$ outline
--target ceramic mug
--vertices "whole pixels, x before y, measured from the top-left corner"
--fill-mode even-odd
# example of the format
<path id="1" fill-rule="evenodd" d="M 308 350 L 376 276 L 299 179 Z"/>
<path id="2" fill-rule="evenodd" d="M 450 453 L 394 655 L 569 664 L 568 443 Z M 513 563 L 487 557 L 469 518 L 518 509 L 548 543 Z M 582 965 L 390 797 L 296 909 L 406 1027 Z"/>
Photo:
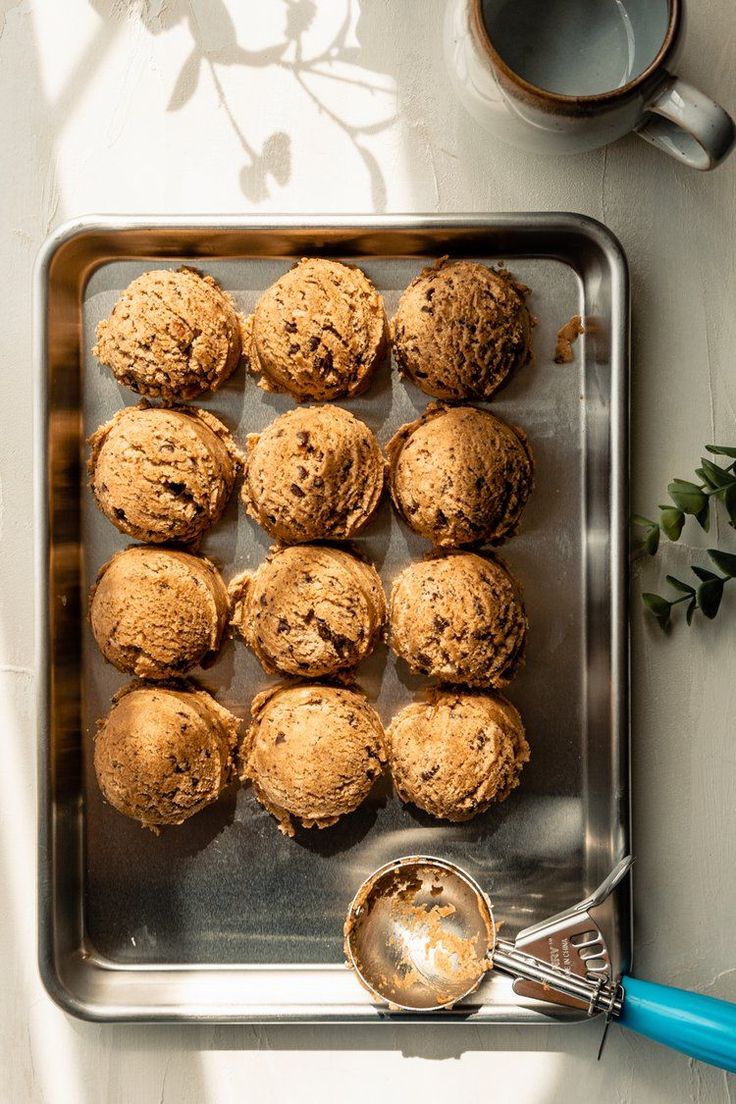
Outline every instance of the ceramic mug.
<path id="1" fill-rule="evenodd" d="M 445 48 L 451 75 L 460 98 L 475 119 L 502 140 L 537 153 L 578 153 L 606 145 L 632 131 L 685 164 L 701 170 L 713 169 L 729 155 L 736 137 L 733 121 L 723 108 L 670 72 L 682 48 L 684 29 L 683 0 L 449 0 L 446 13 Z"/>

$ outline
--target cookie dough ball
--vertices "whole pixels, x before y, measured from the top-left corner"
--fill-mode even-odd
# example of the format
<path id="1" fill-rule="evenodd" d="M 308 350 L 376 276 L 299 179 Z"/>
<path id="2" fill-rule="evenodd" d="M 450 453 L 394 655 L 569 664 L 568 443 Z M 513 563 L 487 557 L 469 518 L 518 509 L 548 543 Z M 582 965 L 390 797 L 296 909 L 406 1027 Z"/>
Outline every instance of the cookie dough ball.
<path id="1" fill-rule="evenodd" d="M 457 547 L 471 543 L 498 542 L 510 536 L 516 529 L 533 486 L 533 460 L 526 437 L 520 429 L 508 425 L 490 413 L 471 407 L 448 407 L 442 404 L 431 404 L 421 418 L 400 428 L 388 445 L 391 496 L 397 510 L 411 528 L 440 547 Z"/>
<path id="2" fill-rule="evenodd" d="M 298 263 L 263 294 L 248 322 L 250 334 L 246 347 L 252 369 L 261 375 L 260 385 L 267 389 L 288 392 L 300 399 L 328 400 L 356 395 L 365 390 L 374 370 L 388 350 L 388 327 L 382 299 L 373 284 L 360 269 L 331 260 L 305 259 Z"/>
<path id="3" fill-rule="evenodd" d="M 89 438 L 91 454 L 88 464 L 91 487 L 100 510 L 122 532 L 145 543 L 195 543 L 220 518 L 231 492 L 240 456 L 226 427 L 208 412 L 191 408 L 163 409 L 142 405 L 121 410 Z"/>
<path id="4" fill-rule="evenodd" d="M 379 445 L 368 427 L 343 408 L 329 406 L 296 408 L 280 416 L 260 434 L 249 437 L 242 497 L 247 513 L 270 534 L 282 542 L 291 544 L 323 539 L 348 539 L 367 524 L 378 506 L 384 483 L 385 465 Z"/>
<path id="5" fill-rule="evenodd" d="M 258 801 L 278 820 L 280 829 L 287 835 L 295 835 L 295 821 L 306 828 L 331 826 L 360 805 L 383 770 L 385 762 L 384 734 L 379 717 L 360 694 L 350 690 L 317 685 L 308 685 L 266 691 L 255 698 L 252 704 L 252 723 L 246 743 L 247 762 L 244 777 L 252 780 Z"/>
<path id="6" fill-rule="evenodd" d="M 525 304 L 528 290 L 503 269 L 495 271 L 480 263 L 469 261 L 449 262 L 444 259 L 422 271 L 412 282 L 401 297 L 393 323 L 394 350 L 399 370 L 427 394 L 446 399 L 489 399 L 514 371 L 529 361 L 532 321 Z"/>
<path id="7" fill-rule="evenodd" d="M 231 582 L 232 622 L 267 672 L 308 677 L 322 677 L 353 667 L 370 654 L 383 633 L 386 617 L 386 602 L 379 576 L 374 567 L 348 552 L 327 546 L 302 545 L 275 549 L 254 575 L 244 574 Z"/>
<path id="8" fill-rule="evenodd" d="M 94 744 L 94 765 L 99 785 L 105 798 L 118 811 L 148 827 L 179 824 L 215 801 L 232 777 L 239 721 L 205 692 L 190 688 L 149 687 L 134 683 L 116 695 L 108 715 L 99 722 Z"/>
<path id="9" fill-rule="evenodd" d="M 503 801 L 519 783 L 520 772 L 529 758 L 529 749 L 520 715 L 508 701 L 499 695 L 437 692 L 426 701 L 412 703 L 395 717 L 386 735 L 394 784 L 401 800 L 413 804 L 434 817 L 455 822 L 467 821 L 488 808 L 491 803 Z"/>
<path id="10" fill-rule="evenodd" d="M 100 569 L 90 596 L 90 621 L 93 634 L 104 657 L 119 670 L 144 678 L 154 680 L 172 678 L 199 664 L 205 666 L 213 661 L 219 648 L 229 613 L 227 591 L 219 573 L 208 560 L 182 552 L 153 547 L 135 546 L 118 553 Z"/>
<path id="11" fill-rule="evenodd" d="M 236 313 L 232 300 L 210 276 L 203 276 L 191 269 L 148 271 L 131 283 L 118 300 L 109 318 L 99 323 L 93 353 L 102 364 L 110 368 L 118 382 L 144 396 L 169 400 L 188 399 L 221 386 L 239 363 L 242 351 L 241 316 Z"/>
<path id="12" fill-rule="evenodd" d="M 527 619 L 517 586 L 511 576 L 498 562 L 469 553 L 456 553 L 413 563 L 403 570 L 394 583 L 390 599 L 390 644 L 395 653 L 406 661 L 413 671 L 447 682 L 485 688 L 506 686 L 521 666 L 526 642 Z"/>

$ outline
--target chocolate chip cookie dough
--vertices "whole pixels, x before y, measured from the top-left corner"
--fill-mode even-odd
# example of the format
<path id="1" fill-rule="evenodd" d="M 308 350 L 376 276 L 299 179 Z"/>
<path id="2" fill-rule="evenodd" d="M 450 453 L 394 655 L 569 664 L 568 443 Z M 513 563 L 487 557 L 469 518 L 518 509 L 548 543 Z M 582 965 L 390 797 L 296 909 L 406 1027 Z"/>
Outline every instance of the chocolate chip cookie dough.
<path id="1" fill-rule="evenodd" d="M 452 692 L 433 692 L 426 701 L 417 701 L 402 710 L 393 720 L 386 734 L 389 757 L 395 788 L 402 801 L 413 804 L 436 818 L 457 822 L 467 821 L 486 810 L 491 803 L 503 801 L 519 783 L 520 772 L 529 758 L 529 750 L 520 714 L 503 696 Z"/>
<path id="2" fill-rule="evenodd" d="M 377 714 L 359 692 L 319 685 L 306 685 L 269 690 L 257 696 L 252 703 L 252 724 L 246 740 L 244 779 L 252 780 L 258 801 L 278 820 L 280 829 L 285 835 L 294 836 L 296 822 L 306 828 L 331 826 L 360 805 L 383 770 L 386 758 L 382 725 Z"/>
<path id="3" fill-rule="evenodd" d="M 379 445 L 368 427 L 343 408 L 326 406 L 299 407 L 280 416 L 260 434 L 248 437 L 245 477 L 241 496 L 247 513 L 277 540 L 291 544 L 323 539 L 338 540 L 351 538 L 366 525 L 378 506 L 384 483 L 385 465 Z"/>
<path id="4" fill-rule="evenodd" d="M 90 596 L 89 618 L 94 637 L 104 657 L 119 670 L 144 678 L 155 680 L 177 677 L 198 664 L 206 666 L 215 659 L 228 618 L 228 595 L 220 574 L 208 560 L 179 551 L 147 546 L 134 546 L 116 554 L 100 570 Z"/>
<path id="5" fill-rule="evenodd" d="M 477 262 L 442 259 L 420 273 L 402 295 L 392 324 L 394 352 L 399 370 L 427 394 L 444 399 L 490 399 L 510 375 L 529 361 L 532 321 L 525 303 L 529 290 L 518 282 L 504 269 L 495 270 Z"/>
<path id="6" fill-rule="evenodd" d="M 215 801 L 233 776 L 239 721 L 205 692 L 191 687 L 153 687 L 134 682 L 115 696 L 110 712 L 99 722 L 94 744 L 94 765 L 99 785 L 105 798 L 118 811 L 148 827 L 179 824 Z"/>
<path id="7" fill-rule="evenodd" d="M 232 604 L 232 623 L 255 654 L 266 672 L 315 678 L 326 676 L 353 667 L 371 653 L 383 633 L 386 617 L 386 603 L 380 579 L 374 567 L 348 552 L 329 546 L 302 545 L 274 549 L 255 574 L 244 574 L 234 579 L 229 588 Z"/>
<path id="8" fill-rule="evenodd" d="M 388 348 L 388 327 L 382 299 L 373 284 L 360 269 L 327 259 L 302 259 L 262 295 L 247 323 L 246 351 L 252 370 L 260 375 L 260 385 L 266 389 L 289 392 L 299 399 L 329 400 L 357 395 L 367 387 L 375 367 L 386 355 Z"/>
<path id="9" fill-rule="evenodd" d="M 92 352 L 104 366 L 108 366 L 121 384 L 146 397 L 173 400 L 189 399 L 221 386 L 239 364 L 242 350 L 242 318 L 236 311 L 232 300 L 210 276 L 203 276 L 188 267 L 177 270 L 157 270 L 146 272 L 132 282 L 122 294 L 109 317 L 98 324 L 96 344 Z"/>
<path id="10" fill-rule="evenodd" d="M 527 636 L 527 619 L 517 586 L 501 563 L 470 553 L 450 553 L 410 564 L 395 580 L 390 597 L 390 645 L 394 652 L 406 661 L 413 671 L 447 682 L 482 688 L 503 687 L 515 676 L 522 661 Z"/>
<path id="11" fill-rule="evenodd" d="M 176 409 L 155 408 L 143 403 L 136 407 L 124 408 L 90 437 L 91 454 L 88 465 L 91 488 L 100 511 L 122 532 L 145 543 L 196 543 L 221 516 L 231 492 L 241 457 L 226 427 L 209 412 L 189 407 Z"/>
<path id="12" fill-rule="evenodd" d="M 533 485 L 533 463 L 531 451 L 524 433 L 486 411 L 471 407 L 451 407 L 437 403 L 430 404 L 422 417 L 401 427 L 387 446 L 392 500 L 401 516 L 412 529 L 439 547 L 456 547 L 469 544 L 500 541 L 510 536 L 518 525 Z"/>

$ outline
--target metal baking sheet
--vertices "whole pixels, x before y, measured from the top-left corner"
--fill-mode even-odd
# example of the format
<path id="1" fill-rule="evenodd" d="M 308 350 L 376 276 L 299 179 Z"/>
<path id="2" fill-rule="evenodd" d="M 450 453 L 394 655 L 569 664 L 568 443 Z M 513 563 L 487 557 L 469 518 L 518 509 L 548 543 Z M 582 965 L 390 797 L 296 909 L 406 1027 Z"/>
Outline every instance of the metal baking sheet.
<path id="1" fill-rule="evenodd" d="M 577 215 L 506 215 L 502 216 L 299 219 L 90 219 L 64 226 L 46 243 L 37 266 L 39 500 L 43 517 L 39 562 L 40 966 L 46 988 L 73 1014 L 97 1020 L 377 1020 L 387 1018 L 342 965 L 342 921 L 351 896 L 368 872 L 399 854 L 424 852 L 456 860 L 488 889 L 507 934 L 545 917 L 587 894 L 628 849 L 628 728 L 625 534 L 627 482 L 628 285 L 625 259 L 615 239 L 601 225 Z M 507 264 L 532 290 L 536 358 L 490 405 L 500 416 L 526 428 L 537 460 L 536 486 L 520 531 L 501 552 L 524 586 L 531 626 L 526 669 L 507 691 L 524 716 L 533 756 L 519 787 L 507 801 L 466 825 L 444 825 L 398 803 L 387 778 L 362 808 L 333 828 L 285 839 L 248 789 L 234 788 L 215 805 L 178 828 L 154 837 L 103 803 L 91 769 L 92 732 L 124 677 L 102 661 L 86 625 L 86 594 L 99 566 L 127 542 L 96 510 L 84 483 L 84 437 L 123 405 L 138 401 L 91 357 L 94 329 L 130 280 L 147 268 L 191 263 L 212 274 L 247 313 L 261 292 L 301 255 L 333 256 L 358 263 L 381 289 L 390 317 L 402 290 L 427 261 L 445 254 Z M 509 978 L 491 974 L 469 1003 L 431 1019 L 537 1023 L 580 1018 L 581 1012 L 515 997 Z M 241 368 L 221 391 L 199 403 L 219 415 L 240 441 L 294 404 L 290 397 L 265 394 Z M 343 403 L 371 426 L 382 443 L 426 407 L 427 397 L 386 369 L 363 397 Z M 244 515 L 235 493 L 223 521 L 206 537 L 202 551 L 217 563 L 226 579 L 262 561 L 270 539 Z M 194 675 L 245 720 L 252 695 L 271 682 L 241 642 L 229 642 L 214 667 Z M 385 499 L 377 520 L 357 542 L 378 566 L 387 589 L 398 570 L 429 547 L 399 522 Z M 359 681 L 385 722 L 424 685 L 382 647 L 357 670 Z M 617 969 L 628 964 L 631 934 L 629 893 L 623 888 L 610 900 L 607 935 Z M 587 320 L 571 364 L 554 364 L 555 332 L 575 313 Z"/>

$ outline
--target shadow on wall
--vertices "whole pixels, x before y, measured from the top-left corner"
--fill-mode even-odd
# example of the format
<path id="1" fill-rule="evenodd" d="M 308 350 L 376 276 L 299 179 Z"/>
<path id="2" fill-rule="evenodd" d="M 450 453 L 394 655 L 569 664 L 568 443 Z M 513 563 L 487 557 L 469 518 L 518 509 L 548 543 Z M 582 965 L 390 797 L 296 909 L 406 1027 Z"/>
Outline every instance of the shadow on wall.
<path id="1" fill-rule="evenodd" d="M 96 13 L 108 20 L 138 18 L 151 34 L 158 35 L 186 22 L 193 44 L 171 91 L 167 111 L 179 111 L 193 98 L 203 73 L 207 72 L 214 85 L 221 106 L 246 156 L 240 174 L 241 189 L 249 201 L 257 203 L 269 197 L 270 180 L 283 187 L 291 177 L 291 137 L 280 129 L 270 134 L 258 149 L 248 136 L 247 112 L 231 104 L 222 81 L 222 70 L 228 67 L 279 68 L 297 83 L 307 103 L 311 104 L 351 141 L 369 176 L 374 210 L 386 209 L 386 183 L 383 171 L 367 140 L 390 126 L 396 118 L 393 84 L 381 64 L 380 36 L 369 33 L 369 15 L 350 0 L 330 4 L 319 12 L 328 34 L 310 35 L 318 15 L 316 0 L 284 0 L 283 30 L 276 43 L 254 50 L 238 41 L 238 30 L 223 0 L 89 0 Z M 344 85 L 361 90 L 378 105 L 378 117 L 370 122 L 355 123 L 346 118 L 339 93 Z M 311 42 L 316 36 L 322 39 L 316 48 Z"/>

